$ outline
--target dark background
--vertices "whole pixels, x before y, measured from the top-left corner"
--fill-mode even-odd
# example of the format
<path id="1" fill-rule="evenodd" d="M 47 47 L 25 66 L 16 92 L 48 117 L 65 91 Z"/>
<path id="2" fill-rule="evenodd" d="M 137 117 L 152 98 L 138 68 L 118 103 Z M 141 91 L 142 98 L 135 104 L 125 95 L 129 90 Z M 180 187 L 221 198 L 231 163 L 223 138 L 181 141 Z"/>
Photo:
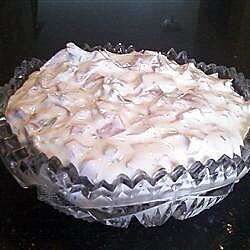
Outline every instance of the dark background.
<path id="1" fill-rule="evenodd" d="M 0 0 L 0 84 L 6 83 L 12 75 L 15 67 L 25 58 L 36 57 L 43 59 L 48 59 L 57 51 L 65 46 L 65 42 L 72 41 L 80 46 L 86 43 L 93 45 L 102 45 L 109 41 L 114 44 L 121 42 L 127 45 L 133 44 L 138 49 L 166 50 L 173 47 L 178 51 L 186 50 L 191 57 L 195 57 L 197 61 L 214 62 L 221 65 L 234 66 L 250 78 L 250 0 L 176 0 L 154 1 L 139 0 L 135 1 L 114 1 L 24 0 Z M 0 169 L 0 249 L 94 249 L 139 249 L 155 250 L 182 249 L 216 249 L 220 250 L 235 249 L 250 249 L 250 175 L 243 178 L 240 183 L 236 185 L 233 192 L 223 202 L 195 217 L 184 221 L 178 221 L 171 219 L 161 227 L 145 229 L 135 221 L 126 229 L 120 229 L 109 227 L 96 223 L 90 224 L 62 214 L 45 204 L 36 200 L 36 190 L 22 190 L 1 164 Z"/>

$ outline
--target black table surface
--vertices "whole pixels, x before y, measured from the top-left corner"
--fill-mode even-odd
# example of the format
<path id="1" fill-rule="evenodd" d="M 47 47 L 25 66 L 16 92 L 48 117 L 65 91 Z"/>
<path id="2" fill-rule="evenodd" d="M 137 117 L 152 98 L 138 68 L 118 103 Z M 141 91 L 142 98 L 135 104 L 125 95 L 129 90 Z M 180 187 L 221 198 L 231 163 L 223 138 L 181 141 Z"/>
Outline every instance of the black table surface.
<path id="1" fill-rule="evenodd" d="M 178 51 L 186 50 L 190 56 L 202 61 L 235 67 L 250 78 L 250 0 L 213 0 L 201 1 L 182 0 L 148 1 L 144 0 L 132 1 L 108 1 L 26 0 L 0 0 L 0 83 L 6 83 L 13 73 L 14 69 L 23 59 L 33 57 L 48 59 L 58 50 L 64 47 L 67 41 L 72 41 L 81 46 L 85 43 L 92 45 L 102 45 L 108 42 L 116 43 L 121 42 L 127 45 L 133 44 L 138 49 L 166 50 L 172 47 Z M 9 174 L 2 164 L 0 164 L 0 249 L 149 249 L 237 249 L 250 249 L 250 175 L 245 176 L 234 188 L 233 192 L 221 203 L 195 217 L 182 221 L 171 219 L 163 226 L 154 228 L 145 228 L 135 221 L 126 229 L 108 227 L 98 223 L 88 223 L 60 213 L 49 206 L 37 200 L 35 189 L 22 189 Z"/>

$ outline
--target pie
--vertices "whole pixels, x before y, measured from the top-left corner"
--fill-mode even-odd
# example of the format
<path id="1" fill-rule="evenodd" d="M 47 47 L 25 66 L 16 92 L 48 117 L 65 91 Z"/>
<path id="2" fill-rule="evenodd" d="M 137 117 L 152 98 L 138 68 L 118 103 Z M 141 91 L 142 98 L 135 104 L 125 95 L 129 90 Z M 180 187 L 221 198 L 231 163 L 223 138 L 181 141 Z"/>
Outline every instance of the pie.
<path id="1" fill-rule="evenodd" d="M 196 160 L 204 163 L 209 159 L 217 160 L 224 154 L 231 157 L 235 154 L 240 155 L 240 148 L 249 128 L 250 106 L 248 101 L 234 91 L 232 84 L 232 79 L 219 79 L 217 74 L 207 75 L 191 63 L 180 65 L 173 61 L 168 60 L 166 56 L 158 52 L 147 50 L 125 54 L 117 54 L 104 50 L 86 51 L 69 42 L 66 48 L 60 51 L 42 66 L 39 71 L 33 72 L 20 88 L 10 97 L 6 111 L 7 120 L 10 124 L 13 131 L 23 144 L 31 143 L 35 148 L 44 153 L 49 157 L 55 156 L 59 158 L 63 165 L 74 164 L 80 176 L 86 176 L 91 180 L 96 182 L 103 180 L 112 181 L 122 173 L 131 178 L 141 169 L 151 176 L 158 170 L 164 168 L 170 174 L 177 165 L 182 165 L 188 169 Z"/>

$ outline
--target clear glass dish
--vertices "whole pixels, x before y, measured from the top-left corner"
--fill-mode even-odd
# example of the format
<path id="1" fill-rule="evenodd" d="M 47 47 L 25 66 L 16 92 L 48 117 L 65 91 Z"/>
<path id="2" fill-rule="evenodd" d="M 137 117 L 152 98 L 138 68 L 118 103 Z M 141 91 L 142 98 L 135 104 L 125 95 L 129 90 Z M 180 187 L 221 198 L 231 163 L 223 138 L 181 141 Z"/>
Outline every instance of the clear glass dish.
<path id="1" fill-rule="evenodd" d="M 153 177 L 149 177 L 145 172 L 141 171 L 132 179 L 122 174 L 110 184 L 105 181 L 93 184 L 87 177 L 79 176 L 73 164 L 64 167 L 56 157 L 48 159 L 45 154 L 39 152 L 30 145 L 21 145 L 17 138 L 12 132 L 5 118 L 4 113 L 8 99 L 23 83 L 30 73 L 39 69 L 45 63 L 38 59 L 32 59 L 28 61 L 23 61 L 20 67 L 16 68 L 14 76 L 7 84 L 0 88 L 0 154 L 5 166 L 22 187 L 26 188 L 36 186 L 39 199 L 46 202 L 62 212 L 87 221 L 98 221 L 104 224 L 119 227 L 127 227 L 133 217 L 146 227 L 162 225 L 171 217 L 182 220 L 196 215 L 223 200 L 232 190 L 234 185 L 249 171 L 250 163 L 249 138 L 246 136 L 240 155 L 236 155 L 232 158 L 224 155 L 217 161 L 210 159 L 204 164 L 196 161 L 188 171 L 182 166 L 178 166 L 170 175 L 163 169 L 158 170 Z M 194 62 L 196 66 L 208 74 L 218 73 L 220 78 L 234 78 L 233 85 L 235 90 L 246 99 L 250 99 L 249 89 L 250 83 L 249 79 L 245 79 L 244 74 L 236 72 L 235 68 L 229 68 L 212 64 L 196 63 L 194 59 L 188 59 L 185 51 L 177 53 L 171 48 L 166 54 L 170 60 L 174 60 L 181 65 L 190 62 Z M 133 50 L 133 46 L 125 47 L 121 44 L 114 46 L 108 44 L 104 47 L 99 46 L 90 48 L 87 44 L 84 49 L 88 51 L 105 48 L 116 53 L 128 53 Z"/>

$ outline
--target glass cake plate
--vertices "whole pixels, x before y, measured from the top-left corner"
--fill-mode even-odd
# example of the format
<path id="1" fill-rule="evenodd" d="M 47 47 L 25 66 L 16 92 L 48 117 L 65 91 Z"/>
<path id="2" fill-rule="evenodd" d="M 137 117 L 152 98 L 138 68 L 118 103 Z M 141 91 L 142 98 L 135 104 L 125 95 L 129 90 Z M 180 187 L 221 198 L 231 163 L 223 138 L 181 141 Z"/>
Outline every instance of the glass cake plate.
<path id="1" fill-rule="evenodd" d="M 140 223 L 146 227 L 162 225 L 171 217 L 182 220 L 196 215 L 223 200 L 233 189 L 235 183 L 248 173 L 250 166 L 249 136 L 247 135 L 241 148 L 241 155 L 235 155 L 231 158 L 225 155 L 216 161 L 211 159 L 204 164 L 197 161 L 187 170 L 182 166 L 177 166 L 171 174 L 167 173 L 165 169 L 160 169 L 151 177 L 142 171 L 138 171 L 137 175 L 132 179 L 123 174 L 119 176 L 111 183 L 104 181 L 93 183 L 85 176 L 79 176 L 77 170 L 73 165 L 63 166 L 58 158 L 54 157 L 48 159 L 46 155 L 38 151 L 30 145 L 21 145 L 16 136 L 12 132 L 8 123 L 5 118 L 4 112 L 9 98 L 24 82 L 31 73 L 38 70 L 45 62 L 34 58 L 22 62 L 21 66 L 16 68 L 14 76 L 7 84 L 0 88 L 0 156 L 6 167 L 21 186 L 25 188 L 36 187 L 39 199 L 51 205 L 60 211 L 86 221 L 98 221 L 104 224 L 119 227 L 128 227 L 132 218 L 136 218 Z M 243 96 L 246 100 L 250 99 L 250 80 L 245 78 L 243 74 L 238 72 L 233 68 L 228 68 L 224 66 L 218 66 L 214 64 L 196 63 L 194 59 L 188 59 L 186 51 L 176 53 L 173 48 L 164 53 L 169 59 L 181 64 L 192 62 L 200 69 L 207 74 L 218 73 L 219 78 L 233 78 L 233 86 L 236 92 Z M 129 53 L 134 50 L 133 46 L 125 47 L 122 43 L 112 47 L 110 43 L 104 46 L 90 47 L 86 44 L 84 49 L 90 51 L 97 49 L 106 49 L 115 53 Z"/>

